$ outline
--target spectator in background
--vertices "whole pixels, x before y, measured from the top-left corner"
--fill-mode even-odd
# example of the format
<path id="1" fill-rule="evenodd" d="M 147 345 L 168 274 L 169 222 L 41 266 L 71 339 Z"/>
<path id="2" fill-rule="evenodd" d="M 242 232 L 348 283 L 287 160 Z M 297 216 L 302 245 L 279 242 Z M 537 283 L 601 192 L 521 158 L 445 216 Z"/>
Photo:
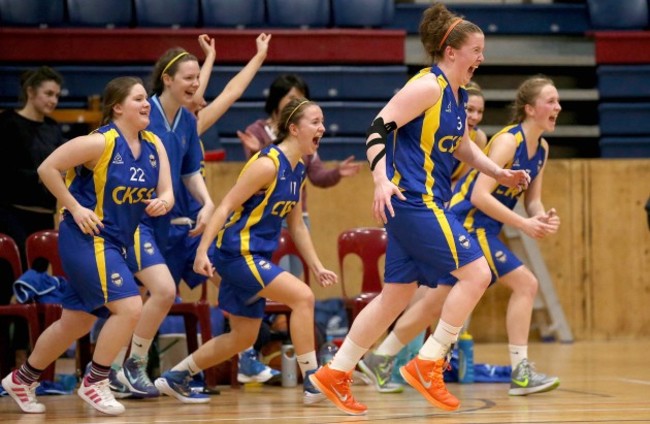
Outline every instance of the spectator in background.
<path id="1" fill-rule="evenodd" d="M 56 207 L 56 199 L 42 183 L 37 173 L 38 165 L 58 147 L 65 142 L 57 122 L 47 116 L 53 112 L 58 104 L 63 78 L 58 72 L 47 66 L 24 72 L 21 77 L 21 108 L 4 110 L 0 115 L 0 134 L 3 139 L 3 153 L 0 158 L 0 232 L 10 236 L 17 243 L 25 271 L 31 264 L 26 263 L 25 243 L 28 236 L 37 231 L 55 228 L 54 215 Z M 8 357 L 0 359 L 4 363 L 14 364 L 15 358 L 14 351 L 23 352 L 27 345 L 27 329 L 23 321 L 18 321 L 15 328 L 13 342 L 9 337 L 9 328 L 5 325 L 0 330 L 0 343 L 10 344 L 13 348 L 8 350 Z M 9 304 L 12 294 L 13 273 L 10 266 L 4 261 L 0 261 L 0 304 Z M 34 266 L 40 271 L 45 271 L 48 262 L 43 260 Z M 24 357 L 18 359 L 19 365 L 24 361 Z"/>

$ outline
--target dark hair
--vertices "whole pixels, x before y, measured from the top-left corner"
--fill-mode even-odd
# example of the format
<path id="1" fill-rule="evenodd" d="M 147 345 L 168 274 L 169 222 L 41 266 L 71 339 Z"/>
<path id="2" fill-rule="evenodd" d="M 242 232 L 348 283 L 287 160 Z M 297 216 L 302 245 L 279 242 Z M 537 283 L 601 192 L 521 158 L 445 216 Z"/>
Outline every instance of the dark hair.
<path id="1" fill-rule="evenodd" d="M 175 47 L 168 50 L 159 58 L 154 67 L 151 77 L 151 90 L 153 94 L 160 95 L 164 89 L 164 85 L 162 80 L 163 72 L 173 77 L 178 70 L 179 64 L 188 61 L 199 61 L 196 57 L 184 49 L 179 47 Z"/>
<path id="2" fill-rule="evenodd" d="M 265 105 L 265 112 L 270 116 L 277 110 L 281 99 L 294 87 L 303 93 L 305 98 L 310 98 L 309 87 L 303 79 L 297 75 L 293 74 L 281 74 L 272 83 L 269 89 L 269 93 Z"/>
<path id="3" fill-rule="evenodd" d="M 113 107 L 118 104 L 122 103 L 128 96 L 134 86 L 138 84 L 143 85 L 141 78 L 129 76 L 113 78 L 105 87 L 103 96 L 102 115 L 101 126 L 108 124 L 113 118 Z"/>
<path id="4" fill-rule="evenodd" d="M 514 124 L 521 123 L 526 118 L 525 105 L 533 105 L 535 101 L 539 96 L 541 91 L 545 86 L 550 85 L 554 86 L 554 82 L 549 78 L 540 74 L 526 79 L 518 88 L 515 99 L 511 106 L 511 123 Z"/>
<path id="5" fill-rule="evenodd" d="M 444 49 L 448 45 L 458 50 L 467 39 L 468 34 L 475 33 L 483 33 L 481 29 L 476 25 L 451 12 L 442 3 L 436 3 L 424 11 L 419 28 L 420 38 L 426 52 L 431 58 L 433 63 L 438 63 L 443 56 Z M 452 25 L 456 25 L 451 30 Z"/>
<path id="6" fill-rule="evenodd" d="M 284 140 L 289 135 L 289 126 L 292 124 L 296 124 L 302 117 L 307 107 L 311 105 L 316 105 L 316 103 L 307 99 L 308 98 L 300 98 L 292 99 L 282 110 L 278 119 L 276 131 L 277 137 L 274 143 L 278 144 Z"/>
<path id="7" fill-rule="evenodd" d="M 41 66 L 41 67 L 23 72 L 20 78 L 21 90 L 20 99 L 23 104 L 27 102 L 28 96 L 28 89 L 31 88 L 35 90 L 45 82 L 49 81 L 53 81 L 61 87 L 63 83 L 63 78 L 61 74 L 55 70 L 47 66 Z"/>

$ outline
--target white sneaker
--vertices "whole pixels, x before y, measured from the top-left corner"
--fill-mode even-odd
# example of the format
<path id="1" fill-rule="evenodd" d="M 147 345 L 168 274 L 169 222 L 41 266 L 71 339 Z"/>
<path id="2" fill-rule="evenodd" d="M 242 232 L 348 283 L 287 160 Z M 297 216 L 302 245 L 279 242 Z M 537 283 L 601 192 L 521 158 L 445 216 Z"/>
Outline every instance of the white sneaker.
<path id="1" fill-rule="evenodd" d="M 46 409 L 45 405 L 37 401 L 35 391 L 39 384 L 38 382 L 35 382 L 30 385 L 20 383 L 16 381 L 15 375 L 16 371 L 13 371 L 2 380 L 2 386 L 15 401 L 21 409 L 23 411 L 27 413 L 44 413 Z"/>
<path id="2" fill-rule="evenodd" d="M 87 384 L 87 378 L 84 378 L 77 393 L 84 401 L 92 406 L 100 412 L 110 415 L 117 415 L 121 414 L 125 411 L 125 407 L 120 403 L 116 401 L 114 396 L 110 389 L 108 379 L 102 380 L 94 384 Z"/>

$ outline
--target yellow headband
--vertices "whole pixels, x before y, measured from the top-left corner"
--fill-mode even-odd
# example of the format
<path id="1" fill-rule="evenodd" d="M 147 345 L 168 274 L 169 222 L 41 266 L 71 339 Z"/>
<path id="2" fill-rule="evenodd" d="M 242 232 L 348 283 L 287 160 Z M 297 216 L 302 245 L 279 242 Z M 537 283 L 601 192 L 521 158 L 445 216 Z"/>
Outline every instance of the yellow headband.
<path id="1" fill-rule="evenodd" d="M 439 45 L 439 49 L 442 48 L 443 45 L 446 40 L 452 31 L 463 19 L 461 18 L 457 18 L 450 26 L 443 37 Z"/>
<path id="2" fill-rule="evenodd" d="M 298 104 L 293 110 L 288 117 L 285 123 L 285 128 L 288 128 L 288 125 L 291 118 L 296 111 L 303 105 L 309 102 L 309 100 L 305 100 Z"/>
<path id="3" fill-rule="evenodd" d="M 170 60 L 166 66 L 164 68 L 161 74 L 161 78 L 162 80 L 163 76 L 166 72 L 177 60 L 186 55 L 189 55 L 189 53 L 185 51 L 184 51 L 175 56 L 174 58 Z"/>

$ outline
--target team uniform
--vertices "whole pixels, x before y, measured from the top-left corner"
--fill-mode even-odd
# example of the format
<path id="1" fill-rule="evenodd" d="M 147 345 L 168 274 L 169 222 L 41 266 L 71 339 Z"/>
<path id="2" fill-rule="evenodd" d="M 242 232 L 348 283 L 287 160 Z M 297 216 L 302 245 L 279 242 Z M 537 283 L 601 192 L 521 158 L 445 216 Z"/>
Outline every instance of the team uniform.
<path id="1" fill-rule="evenodd" d="M 275 144 L 264 148 L 249 161 L 242 172 L 246 170 L 253 162 L 261 157 L 269 157 L 278 169 L 276 179 L 267 187 L 247 200 L 241 207 L 234 211 L 218 234 L 216 242 L 216 250 L 213 256 L 213 263 L 222 280 L 219 292 L 219 304 L 220 308 L 234 315 L 259 318 L 264 316 L 265 299 L 257 297 L 257 293 L 264 288 L 284 270 L 271 262 L 271 256 L 277 247 L 283 220 L 296 205 L 300 198 L 300 192 L 305 180 L 305 167 L 302 159 L 293 170 L 291 164 L 282 151 Z"/>
<path id="2" fill-rule="evenodd" d="M 193 237 L 189 236 L 189 232 L 196 223 L 198 215 L 203 206 L 195 199 L 192 196 L 184 185 L 180 186 L 181 209 L 186 210 L 186 214 L 182 216 L 176 216 L 171 222 L 167 246 L 164 253 L 165 259 L 174 280 L 178 285 L 182 279 L 191 288 L 197 287 L 206 281 L 206 277 L 193 271 L 193 265 L 197 250 L 201 237 L 199 236 Z M 203 158 L 200 163 L 200 173 L 205 179 L 205 163 Z M 214 244 L 211 244 L 208 254 L 211 257 L 214 252 Z M 202 159 L 204 156 L 203 143 L 200 142 L 202 153 Z"/>
<path id="3" fill-rule="evenodd" d="M 452 181 L 455 181 L 461 177 L 469 165 L 463 162 L 459 161 L 455 167 L 452 173 L 451 177 Z M 478 132 L 478 126 L 469 131 L 469 136 L 473 143 L 474 141 L 475 143 Z"/>
<path id="4" fill-rule="evenodd" d="M 489 264 L 492 274 L 492 283 L 500 277 L 522 266 L 522 262 L 507 247 L 499 238 L 503 224 L 487 215 L 472 204 L 470 200 L 479 172 L 473 169 L 459 181 L 449 206 L 450 211 L 455 214 L 480 247 Z M 532 183 L 543 167 L 546 156 L 546 151 L 540 140 L 534 153 L 529 157 L 524 133 L 520 124 L 506 127 L 494 136 L 486 148 L 486 152 L 490 150 L 492 141 L 501 134 L 506 133 L 513 134 L 517 144 L 514 156 L 504 167 L 505 169 L 524 170 L 529 174 Z M 508 208 L 513 209 L 523 192 L 518 189 L 499 185 L 490 194 Z M 444 284 L 454 284 L 457 280 L 452 276 L 447 276 L 439 283 Z"/>
<path id="5" fill-rule="evenodd" d="M 144 200 L 153 198 L 159 177 L 159 157 L 154 134 L 147 131 L 140 131 L 141 155 L 136 159 L 116 126 L 112 123 L 97 129 L 107 139 L 105 148 L 93 171 L 81 166 L 69 170 L 66 176 L 66 185 L 73 196 L 82 206 L 94 211 L 104 225 L 98 235 L 83 234 L 69 212 L 65 211 L 59 230 L 59 250 L 64 270 L 69 279 L 62 303 L 65 309 L 85 311 L 105 318 L 109 311 L 103 306 L 107 303 L 139 294 L 134 278 L 127 265 L 126 256 L 127 248 L 133 244 L 134 233 L 144 213 L 146 206 Z"/>
<path id="6" fill-rule="evenodd" d="M 392 142 L 386 144 L 386 165 L 388 178 L 399 187 L 406 200 L 401 200 L 394 196 L 390 199 L 395 212 L 395 217 L 388 216 L 386 227 L 388 238 L 385 266 L 385 281 L 393 283 L 409 283 L 415 281 L 434 288 L 439 278 L 481 257 L 482 253 L 453 213 L 446 210 L 445 205 L 451 198 L 451 175 L 458 161 L 453 155 L 465 132 L 467 94 L 464 88 L 460 88 L 458 104 L 444 74 L 437 66 L 420 70 L 411 80 L 420 78 L 430 73 L 434 74 L 442 91 L 439 100 L 421 115 L 392 133 Z"/>
<path id="7" fill-rule="evenodd" d="M 134 245 L 128 250 L 128 260 L 133 273 L 151 266 L 166 263 L 164 255 L 167 246 L 170 229 L 170 220 L 178 217 L 187 216 L 188 205 L 182 178 L 200 172 L 203 153 L 198 137 L 196 119 L 190 111 L 183 107 L 178 110 L 172 123 L 168 122 L 158 96 L 154 95 L 150 99 L 151 108 L 150 123 L 147 130 L 156 134 L 162 141 L 168 156 L 175 203 L 171 211 L 164 216 L 155 218 L 145 217 L 139 225 L 134 237 Z"/>

